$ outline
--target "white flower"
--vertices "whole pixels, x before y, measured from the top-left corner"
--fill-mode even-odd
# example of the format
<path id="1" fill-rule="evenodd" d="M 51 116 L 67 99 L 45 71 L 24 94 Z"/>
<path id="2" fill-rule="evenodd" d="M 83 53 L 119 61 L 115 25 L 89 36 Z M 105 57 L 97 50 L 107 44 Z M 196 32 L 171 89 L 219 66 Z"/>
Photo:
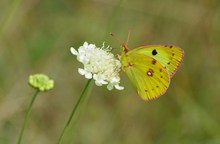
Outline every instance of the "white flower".
<path id="1" fill-rule="evenodd" d="M 88 44 L 86 41 L 83 45 L 79 47 L 78 51 L 72 47 L 71 46 L 70 50 L 72 54 L 77 56 L 77 60 L 82 63 L 83 63 L 84 67 L 85 68 L 79 68 L 78 71 L 80 74 L 85 76 L 85 78 L 90 79 L 94 79 L 97 86 L 107 85 L 108 90 L 113 90 L 111 89 L 115 88 L 119 90 L 123 90 L 125 88 L 119 85 L 121 80 L 120 79 L 119 74 L 121 66 L 121 64 L 119 60 L 117 60 L 111 52 L 110 53 L 111 49 L 109 46 L 105 48 L 103 42 L 103 46 L 100 48 L 97 47 L 93 44 Z"/>

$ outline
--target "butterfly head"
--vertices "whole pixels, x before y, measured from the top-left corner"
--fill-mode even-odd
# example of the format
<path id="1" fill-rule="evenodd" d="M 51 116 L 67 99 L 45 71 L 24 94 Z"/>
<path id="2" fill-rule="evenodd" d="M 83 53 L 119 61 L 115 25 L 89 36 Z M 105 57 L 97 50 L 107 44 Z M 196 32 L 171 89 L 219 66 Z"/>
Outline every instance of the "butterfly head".
<path id="1" fill-rule="evenodd" d="M 123 52 L 127 53 L 129 50 L 128 46 L 126 45 L 128 44 L 122 43 L 120 47 L 123 51 Z"/>

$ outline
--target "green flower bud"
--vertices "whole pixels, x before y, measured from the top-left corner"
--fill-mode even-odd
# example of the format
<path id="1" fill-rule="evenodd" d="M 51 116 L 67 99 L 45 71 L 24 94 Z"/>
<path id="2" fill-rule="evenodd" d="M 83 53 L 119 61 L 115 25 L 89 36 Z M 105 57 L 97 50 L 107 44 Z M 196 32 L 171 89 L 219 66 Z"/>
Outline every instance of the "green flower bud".
<path id="1" fill-rule="evenodd" d="M 30 75 L 29 78 L 29 84 L 34 88 L 39 90 L 40 91 L 47 91 L 53 88 L 54 86 L 54 81 L 50 79 L 49 78 L 47 75 L 43 74 L 33 74 L 35 75 Z"/>

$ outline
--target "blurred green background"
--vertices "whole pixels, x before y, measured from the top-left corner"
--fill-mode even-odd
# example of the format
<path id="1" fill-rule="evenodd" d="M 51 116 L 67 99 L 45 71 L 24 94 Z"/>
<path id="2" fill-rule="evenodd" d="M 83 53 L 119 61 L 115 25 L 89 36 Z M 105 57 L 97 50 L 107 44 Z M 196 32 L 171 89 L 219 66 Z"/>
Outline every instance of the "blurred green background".
<path id="1" fill-rule="evenodd" d="M 42 72 L 48 74 L 55 82 L 55 88 L 51 91 L 39 95 L 34 105 L 24 137 L 23 142 L 29 144 L 55 144 L 60 133 L 78 96 L 79 96 L 87 81 L 84 77 L 78 74 L 78 68 L 83 66 L 71 54 L 69 50 L 71 46 L 78 49 L 85 41 L 101 46 L 104 41 L 118 50 L 120 44 L 108 34 L 112 32 L 124 42 L 131 28 L 131 37 L 129 43 L 130 49 L 146 44 L 172 44 L 180 46 L 185 52 L 185 57 L 182 66 L 174 77 L 166 94 L 157 100 L 144 102 L 137 94 L 125 74 L 122 78 L 121 85 L 126 86 L 124 91 L 108 91 L 106 87 L 93 86 L 90 96 L 86 97 L 64 138 L 63 144 L 164 144 L 220 144 L 220 93 L 220 0 L 141 0 L 137 1 L 131 0 L 31 0 L 0 0 L 0 144 L 11 144 L 16 143 L 26 110 L 33 94 L 34 90 L 28 86 L 27 79 L 30 74 Z M 119 50 L 113 51 L 120 54 Z"/>

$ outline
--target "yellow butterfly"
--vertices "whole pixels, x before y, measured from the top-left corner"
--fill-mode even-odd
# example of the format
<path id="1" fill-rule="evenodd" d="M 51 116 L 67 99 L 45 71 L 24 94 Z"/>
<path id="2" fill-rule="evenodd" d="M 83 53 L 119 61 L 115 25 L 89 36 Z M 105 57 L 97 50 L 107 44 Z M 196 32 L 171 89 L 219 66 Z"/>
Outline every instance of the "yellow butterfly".
<path id="1" fill-rule="evenodd" d="M 153 45 L 141 46 L 137 48 L 130 50 L 127 45 L 123 43 L 121 47 L 123 50 L 123 54 L 119 57 L 121 62 L 122 68 L 122 69 L 127 75 L 140 96 L 145 100 L 151 100 L 157 98 L 165 93 L 169 85 L 171 79 L 175 73 L 178 69 L 183 60 L 184 56 L 184 51 L 180 48 L 173 45 Z"/>

